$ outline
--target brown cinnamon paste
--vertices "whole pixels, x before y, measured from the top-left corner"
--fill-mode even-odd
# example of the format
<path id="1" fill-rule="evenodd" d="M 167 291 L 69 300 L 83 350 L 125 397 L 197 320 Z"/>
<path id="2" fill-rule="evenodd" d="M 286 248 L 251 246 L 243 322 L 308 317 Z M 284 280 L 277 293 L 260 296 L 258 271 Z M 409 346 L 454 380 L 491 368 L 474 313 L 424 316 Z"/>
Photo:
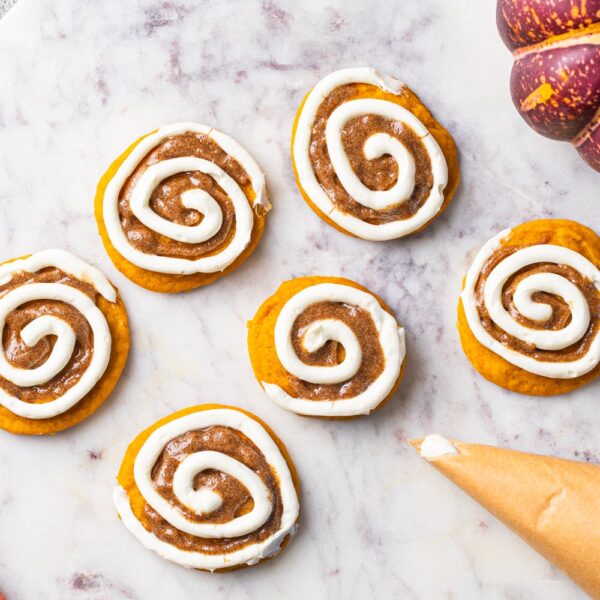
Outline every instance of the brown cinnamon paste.
<path id="1" fill-rule="evenodd" d="M 424 145 L 417 134 L 406 124 L 376 115 L 365 115 L 349 120 L 342 131 L 342 143 L 353 170 L 365 186 L 374 191 L 382 191 L 390 189 L 398 180 L 398 164 L 389 154 L 373 160 L 366 159 L 363 149 L 365 143 L 370 136 L 377 133 L 385 133 L 399 140 L 408 150 L 415 161 L 416 169 L 414 190 L 405 203 L 379 211 L 366 207 L 355 201 L 346 191 L 338 179 L 328 154 L 325 134 L 328 119 L 332 112 L 343 103 L 360 97 L 358 84 L 346 84 L 336 88 L 324 99 L 317 112 L 313 126 L 309 154 L 314 172 L 318 181 L 329 197 L 332 203 L 341 211 L 372 224 L 380 224 L 408 218 L 415 214 L 429 196 L 433 183 L 431 161 Z"/>
<path id="2" fill-rule="evenodd" d="M 359 342 L 362 353 L 361 366 L 355 375 L 347 381 L 337 384 L 315 384 L 307 382 L 290 375 L 290 383 L 296 396 L 312 400 L 336 400 L 354 397 L 368 388 L 384 369 L 385 360 L 374 321 L 368 311 L 356 306 L 337 302 L 320 302 L 311 305 L 298 316 L 293 325 L 291 334 L 293 347 L 300 360 L 305 364 L 319 366 L 333 366 L 343 361 L 343 348 L 340 343 L 332 340 L 328 341 L 323 347 L 312 353 L 307 352 L 302 343 L 302 337 L 308 326 L 315 321 L 325 319 L 335 319 L 343 322 L 353 330 Z"/>
<path id="3" fill-rule="evenodd" d="M 181 194 L 190 189 L 201 189 L 208 193 L 219 205 L 223 214 L 223 222 L 219 231 L 210 239 L 201 243 L 184 243 L 166 237 L 146 227 L 134 216 L 129 203 L 134 189 L 141 176 L 148 167 L 160 161 L 188 156 L 198 157 L 216 164 L 235 180 L 243 188 L 251 183 L 248 174 L 236 160 L 227 154 L 218 144 L 205 134 L 189 132 L 164 139 L 142 159 L 121 190 L 119 197 L 119 214 L 122 228 L 130 244 L 138 250 L 148 254 L 194 260 L 206 256 L 217 253 L 228 244 L 235 232 L 235 215 L 232 202 L 222 188 L 208 175 L 197 171 L 178 173 L 163 180 L 152 194 L 150 201 L 150 208 L 162 217 L 180 225 L 191 226 L 199 224 L 203 218 L 200 212 L 185 208 L 181 201 Z"/>
<path id="4" fill-rule="evenodd" d="M 280 527 L 282 511 L 282 502 L 277 477 L 272 471 L 264 456 L 254 443 L 238 431 L 224 426 L 212 426 L 206 428 L 190 431 L 171 440 L 165 447 L 154 466 L 151 477 L 156 490 L 189 520 L 195 522 L 224 523 L 250 511 L 253 506 L 252 498 L 246 487 L 238 480 L 220 471 L 211 469 L 199 473 L 194 479 L 194 489 L 208 488 L 218 493 L 224 500 L 221 507 L 207 515 L 199 516 L 180 503 L 173 492 L 173 476 L 180 463 L 191 454 L 208 450 L 221 452 L 241 462 L 259 475 L 271 493 L 273 508 L 271 515 L 263 525 L 255 531 L 243 536 L 234 538 L 200 538 L 175 529 L 146 503 L 144 516 L 151 530 L 160 540 L 184 550 L 213 554 L 229 553 L 251 544 L 263 541 L 276 532 Z"/>
<path id="5" fill-rule="evenodd" d="M 31 348 L 24 343 L 20 336 L 22 329 L 32 321 L 40 316 L 49 315 L 57 317 L 69 324 L 76 336 L 75 348 L 71 358 L 63 370 L 45 384 L 29 387 L 19 387 L 0 376 L 0 387 L 9 394 L 23 401 L 34 403 L 51 401 L 61 396 L 78 382 L 92 359 L 94 342 L 92 330 L 84 316 L 72 306 L 61 301 L 49 300 L 38 300 L 25 303 L 10 313 L 7 317 L 2 336 L 3 349 L 8 362 L 16 367 L 24 369 L 33 369 L 43 364 L 48 358 L 56 341 L 56 336 L 46 336 Z M 0 288 L 0 298 L 14 289 L 28 283 L 57 283 L 69 285 L 81 291 L 95 301 L 97 293 L 92 286 L 77 279 L 57 268 L 45 268 L 35 273 L 21 272 L 14 274 L 11 280 Z"/>
<path id="6" fill-rule="evenodd" d="M 540 361 L 553 362 L 569 362 L 577 360 L 587 353 L 593 340 L 600 330 L 600 297 L 593 283 L 570 266 L 551 263 L 539 263 L 525 267 L 514 274 L 507 280 L 502 292 L 502 302 L 504 307 L 516 321 L 526 327 L 533 329 L 560 330 L 566 327 L 571 321 L 571 312 L 566 302 L 560 297 L 544 292 L 535 292 L 532 296 L 533 301 L 551 305 L 553 314 L 548 321 L 541 322 L 528 319 L 521 315 L 514 305 L 513 296 L 519 282 L 531 275 L 538 273 L 555 273 L 567 279 L 579 289 L 586 299 L 590 313 L 590 324 L 584 336 L 576 343 L 561 350 L 540 350 L 533 345 L 520 340 L 498 328 L 491 319 L 485 307 L 483 296 L 483 288 L 490 273 L 500 262 L 521 248 L 514 246 L 502 246 L 493 253 L 483 267 L 475 289 L 477 309 L 482 325 L 492 337 L 506 346 L 522 354 L 528 355 Z"/>

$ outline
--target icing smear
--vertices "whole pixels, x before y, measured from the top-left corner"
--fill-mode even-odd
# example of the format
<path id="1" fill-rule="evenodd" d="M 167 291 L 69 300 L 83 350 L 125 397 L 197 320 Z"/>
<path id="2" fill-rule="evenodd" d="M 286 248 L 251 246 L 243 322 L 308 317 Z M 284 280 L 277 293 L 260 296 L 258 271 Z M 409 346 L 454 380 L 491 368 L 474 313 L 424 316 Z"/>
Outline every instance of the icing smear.
<path id="1" fill-rule="evenodd" d="M 453 455 L 457 455 L 458 451 L 454 445 L 447 439 L 437 434 L 431 434 L 424 438 L 420 447 L 420 455 L 427 460 L 432 460 L 442 456 Z"/>

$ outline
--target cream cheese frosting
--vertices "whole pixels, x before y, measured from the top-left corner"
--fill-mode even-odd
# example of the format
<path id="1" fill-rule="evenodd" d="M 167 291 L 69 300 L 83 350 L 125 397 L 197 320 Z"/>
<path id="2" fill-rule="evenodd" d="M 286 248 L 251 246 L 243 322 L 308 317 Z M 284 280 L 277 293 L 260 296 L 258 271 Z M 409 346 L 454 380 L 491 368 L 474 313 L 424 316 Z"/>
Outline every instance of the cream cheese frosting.
<path id="1" fill-rule="evenodd" d="M 420 448 L 420 455 L 427 460 L 433 460 L 442 456 L 453 455 L 457 455 L 458 453 L 457 449 L 450 441 L 438 434 L 430 434 L 422 440 Z"/>

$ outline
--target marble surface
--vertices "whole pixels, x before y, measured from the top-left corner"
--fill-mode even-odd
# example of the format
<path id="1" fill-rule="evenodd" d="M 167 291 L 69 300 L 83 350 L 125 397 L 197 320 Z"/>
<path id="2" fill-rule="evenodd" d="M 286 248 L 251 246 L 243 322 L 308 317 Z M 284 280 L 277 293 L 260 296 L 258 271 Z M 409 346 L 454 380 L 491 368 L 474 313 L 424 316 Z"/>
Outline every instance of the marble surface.
<path id="1" fill-rule="evenodd" d="M 479 245 L 501 229 L 535 217 L 570 217 L 599 229 L 598 177 L 568 146 L 542 139 L 527 128 L 512 107 L 507 86 L 511 59 L 495 32 L 493 0 L 318 1 L 296 2 L 231 0 L 227 2 L 22 0 L 0 22 L 0 233 L 2 260 L 47 247 L 63 247 L 100 266 L 119 287 L 131 314 L 133 346 L 126 372 L 111 399 L 90 420 L 55 438 L 18 438 L 0 431 L 0 588 L 9 600 L 65 599 L 264 598 L 565 599 L 585 596 L 565 577 L 414 454 L 406 439 L 435 431 L 449 436 L 596 462 L 600 459 L 598 384 L 557 399 L 535 399 L 504 392 L 475 374 L 460 350 L 455 324 L 455 309 L 462 276 Z M 224 575 L 189 572 L 145 551 L 117 520 L 111 499 L 115 475 L 126 445 L 143 427 L 175 409 L 206 401 L 232 403 L 254 411 L 272 425 L 287 444 L 302 479 L 302 528 L 281 557 L 258 567 Z M 96 181 L 113 157 L 142 133 L 177 119 L 209 123 L 241 140 L 265 169 L 274 209 L 263 241 L 255 256 L 235 274 L 206 289 L 173 297 L 146 292 L 119 275 L 104 252 L 91 211 Z M 461 152 L 463 184 L 446 214 L 418 236 L 382 245 L 351 239 L 325 225 L 302 202 L 294 184 L 288 153 L 290 126 L 297 105 L 311 84 L 333 69 L 367 64 L 400 77 L 413 87 L 454 134 Z M 348 276 L 368 286 L 390 304 L 408 331 L 408 376 L 391 403 L 375 415 L 350 422 L 329 422 L 297 417 L 270 404 L 252 376 L 245 348 L 246 320 L 283 279 L 312 273 Z"/>
<path id="2" fill-rule="evenodd" d="M 0 17 L 4 16 L 9 9 L 16 3 L 16 0 L 0 0 Z"/>

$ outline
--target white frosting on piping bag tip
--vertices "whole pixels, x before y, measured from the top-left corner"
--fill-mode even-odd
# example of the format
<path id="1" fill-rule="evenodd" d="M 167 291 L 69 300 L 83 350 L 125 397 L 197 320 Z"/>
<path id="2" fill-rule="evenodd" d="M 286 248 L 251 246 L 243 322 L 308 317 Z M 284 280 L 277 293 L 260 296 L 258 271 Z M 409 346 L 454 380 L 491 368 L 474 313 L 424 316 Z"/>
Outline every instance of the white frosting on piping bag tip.
<path id="1" fill-rule="evenodd" d="M 408 150 L 399 140 L 383 133 L 374 134 L 367 139 L 364 148 L 365 157 L 371 160 L 387 154 L 391 155 L 398 164 L 398 180 L 390 190 L 376 191 L 367 188 L 353 171 L 342 142 L 342 130 L 349 120 L 362 115 L 377 115 L 408 125 L 420 138 L 430 158 L 433 178 L 433 185 L 429 196 L 416 213 L 407 218 L 380 224 L 372 224 L 339 210 L 319 183 L 312 166 L 309 151 L 316 114 L 323 100 L 339 86 L 354 83 L 372 84 L 400 96 L 405 85 L 395 79 L 368 68 L 352 68 L 335 72 L 322 79 L 308 94 L 298 120 L 292 151 L 300 184 L 311 200 L 320 210 L 344 229 L 361 238 L 377 241 L 387 240 L 401 237 L 419 229 L 429 222 L 440 210 L 444 201 L 444 191 L 448 178 L 448 167 L 443 153 L 437 142 L 420 120 L 412 113 L 398 104 L 382 99 L 358 99 L 344 102 L 332 112 L 326 126 L 326 137 L 327 149 L 332 165 L 342 185 L 355 201 L 371 209 L 380 210 L 403 203 L 411 196 L 415 183 L 415 162 Z"/>
<path id="2" fill-rule="evenodd" d="M 276 321 L 274 336 L 277 355 L 284 368 L 292 375 L 304 381 L 319 384 L 341 383 L 353 377 L 360 367 L 362 356 L 360 345 L 353 331 L 344 322 L 333 319 L 321 319 L 310 324 L 304 333 L 302 341 L 307 351 L 313 352 L 321 347 L 329 340 L 339 341 L 344 348 L 345 358 L 340 364 L 333 366 L 314 366 L 303 363 L 297 356 L 293 346 L 291 336 L 293 325 L 297 317 L 311 305 L 321 302 L 337 302 L 347 304 L 350 310 L 354 305 L 368 312 L 374 322 L 384 357 L 384 368 L 381 374 L 362 392 L 354 397 L 336 400 L 314 400 L 292 397 L 279 386 L 262 381 L 262 385 L 270 399 L 283 408 L 299 414 L 327 416 L 349 416 L 369 413 L 387 397 L 398 378 L 405 355 L 405 334 L 393 316 L 383 309 L 374 296 L 351 286 L 334 283 L 323 283 L 314 285 L 301 290 L 284 305 Z"/>
<path id="3" fill-rule="evenodd" d="M 258 422 L 239 411 L 224 408 L 198 411 L 169 422 L 155 430 L 147 439 L 138 453 L 134 465 L 134 476 L 137 487 L 147 503 L 176 529 L 203 538 L 233 538 L 248 534 L 260 528 L 270 516 L 273 508 L 270 492 L 260 477 L 245 465 L 228 455 L 214 451 L 202 451 L 188 455 L 179 465 L 173 478 L 173 492 L 180 502 L 199 515 L 208 514 L 219 507 L 224 499 L 210 489 L 193 490 L 194 476 L 207 469 L 215 469 L 238 479 L 248 490 L 255 504 L 250 512 L 224 523 L 196 522 L 189 519 L 155 490 L 151 476 L 153 467 L 165 447 L 171 440 L 188 432 L 214 426 L 224 426 L 239 431 L 259 448 L 266 461 L 276 474 L 282 503 L 282 511 L 279 529 L 263 541 L 253 543 L 229 553 L 213 554 L 182 550 L 161 540 L 141 524 L 133 513 L 126 491 L 120 485 L 115 489 L 114 500 L 118 512 L 125 525 L 143 545 L 169 560 L 186 567 L 210 570 L 221 569 L 242 564 L 253 564 L 276 553 L 285 537 L 295 533 L 299 510 L 298 498 L 287 462 L 271 436 Z"/>
<path id="4" fill-rule="evenodd" d="M 443 437 L 437 434 L 431 434 L 424 438 L 421 444 L 419 452 L 422 457 L 427 460 L 431 460 L 442 456 L 453 455 L 457 455 L 458 452 L 455 446 L 449 441 Z"/>
<path id="5" fill-rule="evenodd" d="M 162 161 L 148 167 L 136 184 L 130 202 L 131 211 L 146 227 L 176 241 L 191 244 L 209 240 L 220 230 L 223 216 L 219 204 L 207 193 L 201 190 L 187 190 L 181 197 L 182 204 L 203 214 L 203 220 L 196 226 L 180 225 L 163 218 L 150 208 L 150 199 L 154 191 L 164 179 L 181 172 L 198 171 L 209 175 L 226 193 L 233 205 L 235 217 L 235 232 L 233 237 L 223 249 L 215 254 L 192 260 L 144 253 L 130 244 L 122 228 L 119 216 L 118 203 L 121 190 L 142 159 L 165 138 L 191 132 L 208 136 L 241 165 L 249 176 L 255 194 L 254 207 L 260 205 L 267 211 L 270 207 L 267 196 L 264 176 L 254 159 L 232 138 L 207 126 L 191 123 L 178 123 L 165 126 L 141 140 L 121 165 L 107 186 L 103 201 L 103 216 L 109 238 L 120 254 L 133 264 L 150 271 L 169 274 L 213 273 L 222 271 L 234 262 L 250 242 L 254 220 L 253 212 L 243 191 L 236 181 L 215 163 L 192 156 L 186 156 Z"/>
<path id="6" fill-rule="evenodd" d="M 45 403 L 25 402 L 0 388 L 0 403 L 13 413 L 31 419 L 44 419 L 54 417 L 67 411 L 83 398 L 94 386 L 105 372 L 111 353 L 111 336 L 107 321 L 103 313 L 87 295 L 72 286 L 60 283 L 33 283 L 25 284 L 10 291 L 0 298 L 0 332 L 2 332 L 9 314 L 25 303 L 37 300 L 59 301 L 71 305 L 85 318 L 92 331 L 94 347 L 91 360 L 79 380 L 60 397 Z M 33 346 L 45 336 L 52 335 L 58 337 L 49 356 L 44 363 L 33 369 L 16 368 L 8 362 L 3 350 L 0 351 L 0 376 L 20 387 L 30 387 L 47 383 L 65 367 L 71 358 L 76 340 L 74 332 L 66 321 L 52 315 L 42 315 L 27 324 L 20 333 L 22 340 L 29 346 Z M 116 291 L 101 272 L 63 250 L 46 250 L 16 261 L 0 266 L 0 284 L 7 284 L 16 273 L 24 271 L 33 273 L 48 267 L 55 267 L 92 286 L 110 302 L 116 302 Z"/>
<path id="7" fill-rule="evenodd" d="M 587 301 L 581 290 L 562 275 L 548 272 L 534 273 L 522 279 L 516 287 L 513 300 L 516 309 L 526 318 L 542 322 L 552 317 L 552 309 L 549 305 L 532 301 L 532 294 L 543 291 L 562 298 L 569 306 L 571 313 L 571 320 L 564 328 L 557 330 L 529 328 L 515 320 L 502 304 L 502 290 L 508 279 L 522 269 L 535 264 L 546 263 L 569 266 L 589 280 L 600 290 L 600 270 L 582 255 L 566 247 L 548 244 L 539 244 L 522 248 L 502 260 L 489 274 L 484 286 L 483 300 L 491 319 L 502 331 L 541 350 L 562 350 L 580 341 L 588 329 L 591 318 Z M 532 373 L 550 378 L 567 379 L 578 377 L 592 370 L 600 361 L 600 335 L 596 335 L 586 353 L 579 359 L 572 361 L 543 361 L 511 349 L 492 337 L 483 326 L 477 309 L 476 288 L 483 266 L 511 232 L 506 229 L 486 243 L 478 253 L 466 276 L 465 286 L 461 296 L 467 320 L 472 333 L 480 343 L 514 365 Z"/>

